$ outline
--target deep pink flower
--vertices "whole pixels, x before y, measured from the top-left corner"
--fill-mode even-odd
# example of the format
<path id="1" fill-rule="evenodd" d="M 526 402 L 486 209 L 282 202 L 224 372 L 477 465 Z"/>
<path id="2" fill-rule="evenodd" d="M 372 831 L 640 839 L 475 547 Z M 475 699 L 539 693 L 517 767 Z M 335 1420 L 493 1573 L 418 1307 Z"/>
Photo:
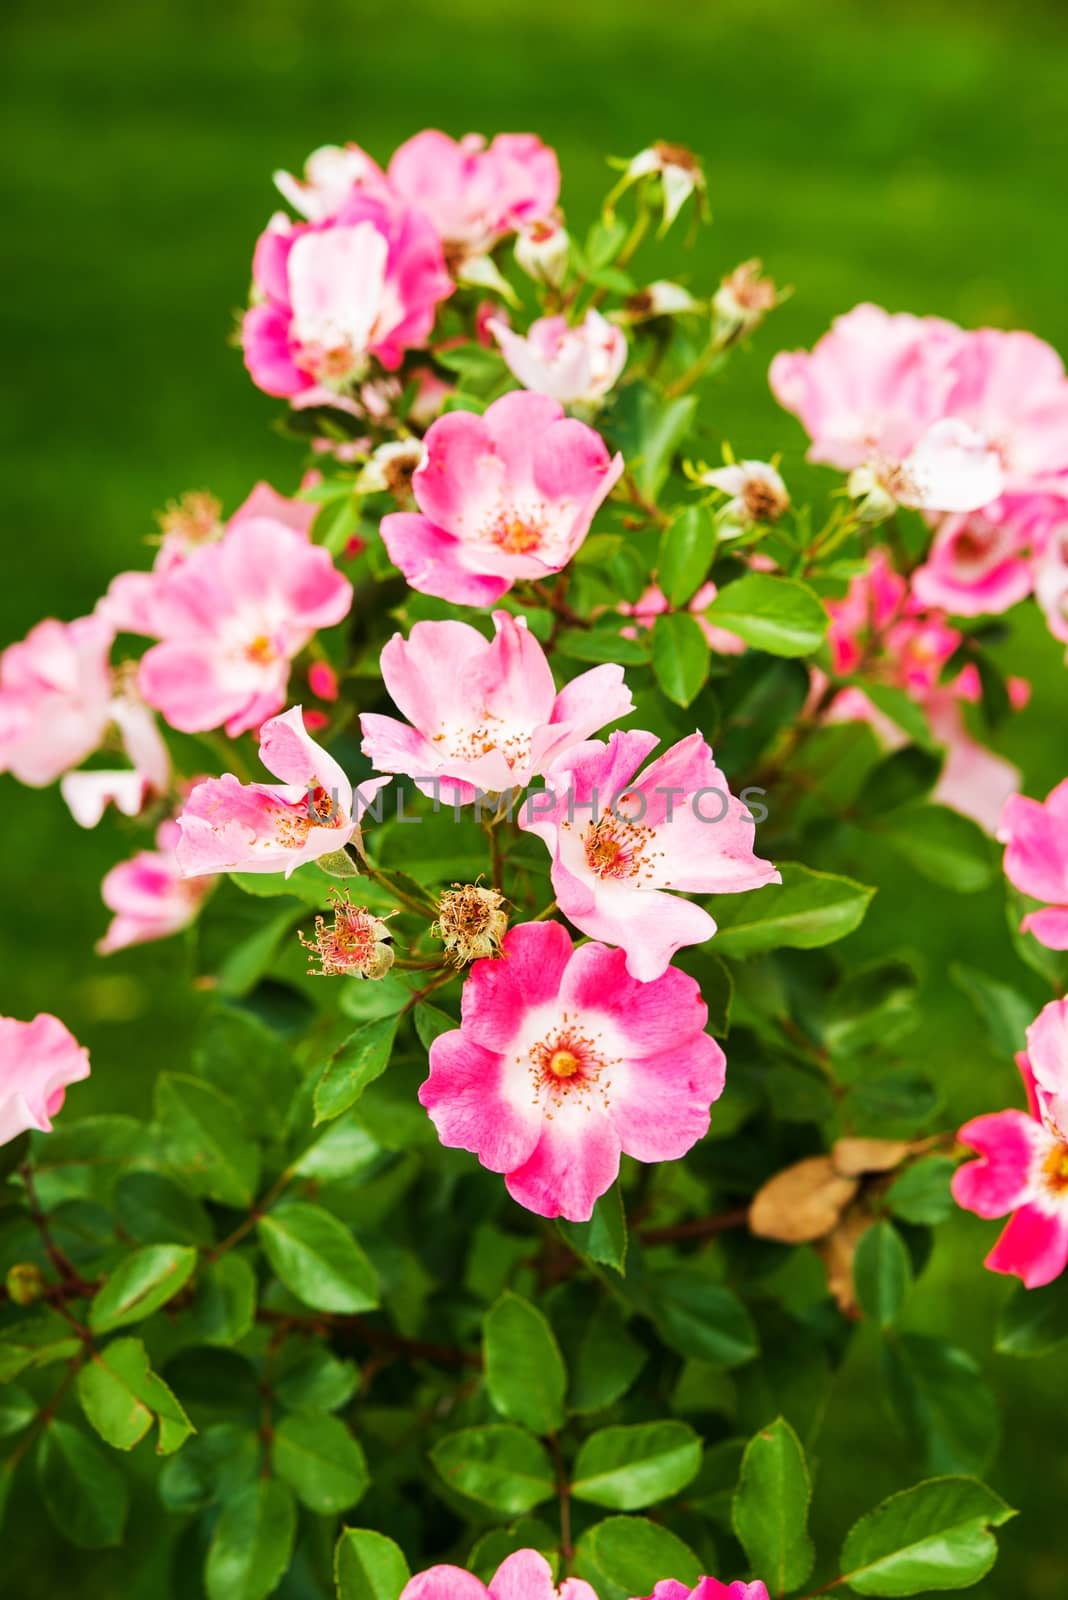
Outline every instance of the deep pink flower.
<path id="1" fill-rule="evenodd" d="M 388 181 L 405 202 L 428 217 L 450 254 L 479 255 L 489 251 L 498 240 L 521 226 L 550 216 L 559 198 L 560 176 L 556 154 L 532 134 L 501 134 L 488 145 L 480 135 L 469 134 L 457 141 L 436 130 L 424 130 L 397 148 L 388 166 Z"/>
<path id="2" fill-rule="evenodd" d="M 748 1582 L 737 1580 L 727 1584 L 710 1577 L 702 1577 L 691 1591 L 686 1585 L 675 1580 L 663 1580 L 655 1586 L 652 1596 L 647 1600 L 769 1600 L 768 1591 L 765 1584 L 759 1580 Z"/>
<path id="3" fill-rule="evenodd" d="M 282 783 L 242 785 L 232 774 L 203 780 L 193 789 L 177 819 L 182 835 L 175 852 L 184 876 L 233 871 L 291 873 L 302 864 L 343 848 L 356 832 L 361 815 L 390 778 L 371 778 L 354 790 L 340 765 L 306 733 L 299 706 L 264 723 L 260 736 L 260 761 Z"/>
<path id="4" fill-rule="evenodd" d="M 28 1023 L 0 1016 L 0 1145 L 7 1143 L 23 1132 L 33 1129 L 46 1133 L 52 1131 L 52 1119 L 63 1106 L 66 1088 L 72 1083 L 86 1079 L 90 1073 L 88 1051 L 78 1044 L 67 1028 L 53 1015 L 41 1013 Z"/>
<path id="5" fill-rule="evenodd" d="M 192 880 L 184 878 L 174 852 L 181 835 L 177 823 L 169 820 L 161 824 L 156 836 L 156 851 L 142 851 L 111 869 L 102 882 L 101 894 L 105 904 L 114 914 L 106 933 L 96 946 L 98 953 L 106 955 L 127 947 L 168 937 L 180 931 L 193 921 L 212 886 L 211 878 Z"/>
<path id="6" fill-rule="evenodd" d="M 267 393 L 287 398 L 330 402 L 335 393 L 366 377 L 371 356 L 388 369 L 398 368 L 407 349 L 424 345 L 432 329 L 438 303 L 452 291 L 437 235 L 424 215 L 357 190 L 329 218 L 313 223 L 296 223 L 277 215 L 258 241 L 252 269 L 256 300 L 244 318 L 242 339 L 246 364 L 255 383 Z"/>
<path id="7" fill-rule="evenodd" d="M 713 918 L 701 907 L 667 890 L 704 894 L 741 892 L 781 881 L 777 869 L 753 854 L 755 825 L 745 805 L 732 795 L 699 731 L 677 743 L 637 775 L 640 765 L 660 741 L 653 733 L 639 730 L 613 733 L 607 744 L 591 740 L 559 758 L 546 777 L 547 793 L 530 795 L 520 811 L 520 826 L 541 836 L 553 857 L 551 877 L 559 908 L 582 932 L 623 948 L 629 974 L 646 982 L 660 977 L 678 948 L 707 941 L 717 930 Z"/>
<path id="8" fill-rule="evenodd" d="M 454 1566 L 439 1565 L 413 1577 L 401 1592 L 400 1600 L 488 1600 L 558 1600 L 598 1600 L 595 1592 L 587 1582 L 576 1578 L 565 1579 L 558 1588 L 554 1585 L 551 1569 L 545 1557 L 532 1549 L 522 1549 L 507 1557 L 486 1587 L 473 1573 Z"/>
<path id="9" fill-rule="evenodd" d="M 1064 779 L 1041 803 L 1023 795 L 1013 795 L 1004 806 L 997 833 L 998 840 L 1005 844 L 1004 871 L 1010 882 L 1024 894 L 1047 903 L 1045 908 L 1025 915 L 1020 930 L 1032 932 L 1041 944 L 1056 950 L 1068 949 L 1068 779 Z"/>
<path id="10" fill-rule="evenodd" d="M 830 618 L 827 640 L 831 655 L 832 667 L 836 676 L 847 676 L 854 673 L 870 647 L 901 613 L 908 593 L 907 581 L 895 571 L 885 549 L 877 548 L 871 552 L 866 570 L 850 579 L 846 596 L 840 600 L 829 599 L 825 602 Z"/>
<path id="11" fill-rule="evenodd" d="M 272 515 L 238 515 L 220 541 L 198 548 L 156 586 L 151 607 L 152 632 L 161 639 L 142 658 L 139 679 L 142 696 L 181 732 L 198 732 L 224 725 L 231 737 L 259 725 L 285 703 L 291 661 L 319 629 L 341 622 L 351 605 L 352 589 L 324 548 L 310 544 L 307 533 Z"/>
<path id="12" fill-rule="evenodd" d="M 1012 1109 L 974 1119 L 960 1130 L 959 1140 L 977 1151 L 980 1158 L 958 1168 L 953 1181 L 953 1194 L 959 1205 L 987 1219 L 1013 1214 L 985 1263 L 992 1270 L 1019 1276 L 1027 1288 L 1041 1287 L 1060 1275 L 1068 1263 L 1068 1118 L 1068 1002 L 1061 1000 L 1049 1003 L 1028 1030 L 1028 1052 L 1016 1056 L 1028 1096 L 1028 1112 Z"/>
<path id="13" fill-rule="evenodd" d="M 408 722 L 373 713 L 362 714 L 363 751 L 379 771 L 406 773 L 416 779 L 438 780 L 442 799 L 463 803 L 475 799 L 475 791 L 500 792 L 527 784 L 563 753 L 634 708 L 620 666 L 605 663 L 577 676 L 558 693 L 543 649 L 523 620 L 496 610 L 493 641 L 468 624 L 450 621 L 416 623 L 408 639 L 396 633 L 381 652 L 383 682 Z M 437 797 L 433 782 L 418 785 Z"/>
<path id="14" fill-rule="evenodd" d="M 380 530 L 391 559 L 415 589 L 461 604 L 491 605 L 518 579 L 540 579 L 564 567 L 585 538 L 595 513 L 623 471 L 622 456 L 611 457 L 598 433 L 578 420 L 565 418 L 561 407 L 548 397 L 519 392 L 502 396 L 480 416 L 462 411 L 447 413 L 432 424 L 425 437 L 426 456 L 411 482 L 421 513 L 392 513 L 383 519 Z"/>
<path id="15" fill-rule="evenodd" d="M 10 771 L 20 782 L 35 787 L 46 786 L 97 749 L 111 721 L 112 675 L 109 660 L 114 631 L 104 619 L 89 615 L 67 624 L 51 619 L 38 623 L 23 641 L 9 646 L 0 657 L 0 772 Z"/>
<path id="16" fill-rule="evenodd" d="M 604 318 L 597 310 L 590 308 L 581 324 L 569 325 L 562 314 L 535 320 L 524 337 L 514 332 L 503 318 L 493 320 L 486 324 L 495 337 L 509 369 L 526 390 L 547 395 L 565 405 L 596 402 L 603 398 L 615 384 L 627 360 L 627 343 L 621 329 Z"/>
<path id="17" fill-rule="evenodd" d="M 962 616 L 1003 613 L 1031 592 L 1032 574 L 1019 533 L 1014 524 L 992 508 L 988 512 L 946 517 L 938 528 L 925 564 L 912 575 L 912 593 L 921 604 Z"/>
<path id="18" fill-rule="evenodd" d="M 621 1152 L 645 1162 L 680 1159 L 708 1129 L 710 1104 L 722 1093 L 726 1065 L 720 1046 L 704 1031 L 708 1013 L 694 979 L 673 968 L 646 985 L 627 975 L 623 953 L 593 942 L 576 949 L 560 923 L 537 922 L 514 926 L 503 939 L 501 958 L 475 961 L 463 990 L 461 1028 L 438 1036 L 430 1050 L 430 1075 L 418 1092 L 445 1146 L 472 1151 L 486 1169 L 503 1173 L 512 1199 L 539 1215 L 585 1221 L 618 1174 Z"/>

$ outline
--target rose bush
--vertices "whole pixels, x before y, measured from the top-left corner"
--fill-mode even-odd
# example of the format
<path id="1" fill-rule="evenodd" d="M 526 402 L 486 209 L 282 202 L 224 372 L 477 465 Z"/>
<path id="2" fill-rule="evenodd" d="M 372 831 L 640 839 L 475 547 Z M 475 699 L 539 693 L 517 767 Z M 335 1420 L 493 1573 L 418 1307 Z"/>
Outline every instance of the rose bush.
<path id="1" fill-rule="evenodd" d="M 59 781 L 75 823 L 91 828 L 112 804 L 142 836 L 104 880 L 100 954 L 175 935 L 191 941 L 206 1009 L 188 1070 L 156 1077 L 152 1119 L 77 1114 L 89 1056 L 55 1015 L 0 1019 L 0 1138 L 5 1200 L 0 1318 L 0 1505 L 25 1473 L 59 1534 L 84 1551 L 122 1544 L 134 1504 L 179 1596 L 363 1600 L 761 1600 L 837 1588 L 892 1597 L 966 1587 L 985 1576 L 1011 1508 L 980 1480 L 998 1444 L 995 1402 L 965 1351 L 900 1325 L 953 1203 L 1006 1225 L 986 1264 L 1019 1280 L 995 1336 L 1005 1352 L 1036 1354 L 1068 1340 L 1068 1074 L 1066 785 L 1039 802 L 987 739 L 1029 699 L 993 649 L 1026 606 L 1068 637 L 1068 378 L 1037 338 L 857 306 L 811 350 L 775 355 L 769 381 L 829 473 L 830 511 L 800 503 L 777 460 L 735 460 L 721 373 L 776 307 L 780 292 L 752 260 L 701 286 L 654 277 L 655 241 L 689 207 L 703 218 L 706 181 L 689 151 L 658 143 L 627 162 L 592 227 L 568 231 L 555 155 L 531 134 L 454 140 L 427 130 L 380 165 L 356 145 L 316 150 L 256 245 L 242 352 L 306 458 L 289 495 L 261 483 L 231 515 L 203 492 L 170 507 L 152 567 L 121 573 L 86 617 L 41 621 L 0 656 L 0 769 L 35 787 Z M 951 973 L 1024 1079 L 1020 1103 L 947 1127 L 925 1058 L 918 960 L 894 941 L 862 963 L 836 949 L 868 914 L 867 853 L 895 856 L 906 904 L 968 919 L 969 896 L 1003 881 L 1018 970 Z M 826 1395 L 862 1323 L 882 1342 L 889 1411 L 913 1449 L 913 1477 L 824 1549 L 808 1533 Z"/>

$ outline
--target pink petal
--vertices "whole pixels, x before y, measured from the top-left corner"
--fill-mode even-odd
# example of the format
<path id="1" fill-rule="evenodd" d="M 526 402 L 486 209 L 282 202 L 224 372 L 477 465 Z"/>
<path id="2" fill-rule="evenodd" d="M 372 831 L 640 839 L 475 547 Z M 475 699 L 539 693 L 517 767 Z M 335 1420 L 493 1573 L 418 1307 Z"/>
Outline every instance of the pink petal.
<path id="1" fill-rule="evenodd" d="M 461 560 L 463 548 L 459 542 L 424 516 L 411 513 L 390 513 L 381 520 L 380 531 L 390 559 L 400 570 L 413 588 L 457 604 L 484 606 L 494 604 L 511 586 L 511 579 L 505 576 L 480 574 L 467 569 Z"/>
<path id="2" fill-rule="evenodd" d="M 588 1221 L 598 1198 L 606 1192 L 619 1174 L 620 1140 L 611 1119 L 599 1111 L 588 1112 L 584 1106 L 567 1101 L 555 1110 L 552 1121 L 540 1121 L 541 1133 L 536 1147 L 526 1162 L 506 1171 L 506 1186 L 513 1199 L 536 1214 L 549 1218 L 559 1216 L 574 1222 Z"/>
<path id="3" fill-rule="evenodd" d="M 547 920 L 516 925 L 504 936 L 501 958 L 479 960 L 472 966 L 461 997 L 462 1024 L 465 1033 L 480 1045 L 506 1053 L 523 1022 L 526 1011 L 555 999 L 573 953 L 571 939 L 561 924 Z"/>
<path id="4" fill-rule="evenodd" d="M 1021 1207 L 1011 1218 L 985 1262 L 989 1270 L 1018 1276 L 1029 1289 L 1041 1287 L 1051 1282 L 1063 1272 L 1068 1261 L 1068 1208 L 1051 1213 L 1034 1204 Z"/>
<path id="5" fill-rule="evenodd" d="M 979 1152 L 980 1159 L 967 1162 L 958 1168 L 953 1179 L 953 1196 L 960 1206 L 988 1219 L 1002 1216 L 1027 1201 L 1033 1193 L 1032 1171 L 1036 1157 L 1047 1139 L 1039 1122 L 1022 1111 L 1010 1109 L 976 1118 L 960 1129 L 959 1140 Z"/>
<path id="6" fill-rule="evenodd" d="M 444 1146 L 472 1151 L 490 1171 L 505 1172 L 527 1159 L 537 1143 L 542 1125 L 542 1113 L 530 1094 L 509 1093 L 507 1064 L 503 1056 L 487 1049 L 475 1041 L 465 1023 L 465 1029 L 448 1032 L 435 1039 L 429 1052 L 430 1074 L 419 1089 L 419 1100 L 428 1112 Z"/>

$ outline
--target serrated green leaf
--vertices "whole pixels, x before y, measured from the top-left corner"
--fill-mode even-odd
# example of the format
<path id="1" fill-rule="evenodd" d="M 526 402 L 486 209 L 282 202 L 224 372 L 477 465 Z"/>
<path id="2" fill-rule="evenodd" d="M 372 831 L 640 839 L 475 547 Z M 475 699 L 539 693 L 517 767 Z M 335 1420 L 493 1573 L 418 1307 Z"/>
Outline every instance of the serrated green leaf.
<path id="1" fill-rule="evenodd" d="M 158 1244 L 143 1247 L 123 1259 L 93 1300 L 89 1313 L 89 1325 L 94 1333 L 101 1333 L 144 1320 L 169 1301 L 188 1281 L 197 1265 L 197 1251 L 191 1246 Z"/>
<path id="2" fill-rule="evenodd" d="M 362 1448 L 341 1420 L 328 1414 L 294 1413 L 282 1419 L 275 1429 L 272 1445 L 272 1461 L 276 1474 L 288 1484 L 302 1504 L 320 1515 L 335 1515 L 348 1509 L 360 1499 L 371 1480 Z"/>
<path id="3" fill-rule="evenodd" d="M 718 927 L 714 948 L 721 955 L 743 957 L 782 947 L 809 949 L 829 944 L 854 931 L 864 917 L 875 890 L 850 879 L 812 870 L 796 863 L 779 864 L 783 883 L 764 887 L 743 895 L 717 896 L 711 905 Z"/>
<path id="4" fill-rule="evenodd" d="M 993 1566 L 998 1551 L 991 1529 L 1006 1523 L 1015 1513 L 994 1493 L 977 1480 L 965 1477 L 944 1477 L 926 1482 L 888 1498 L 853 1526 L 843 1546 L 840 1567 L 854 1593 L 894 1600 L 930 1591 L 965 1588 L 977 1583 Z"/>
<path id="5" fill-rule="evenodd" d="M 233 1207 L 246 1208 L 253 1202 L 260 1171 L 260 1153 L 245 1131 L 235 1103 L 203 1081 L 186 1075 L 163 1073 L 156 1083 L 155 1110 L 165 1157 L 194 1193 Z"/>
<path id="6" fill-rule="evenodd" d="M 103 1351 L 94 1351 L 78 1375 L 78 1396 L 88 1420 L 105 1441 L 118 1450 L 131 1450 L 158 1421 L 157 1455 L 169 1455 L 178 1450 L 195 1429 L 170 1388 L 151 1370 L 146 1350 L 140 1339 L 128 1337 L 112 1341 Z"/>
<path id="7" fill-rule="evenodd" d="M 264 1600 L 273 1592 L 289 1565 L 296 1533 L 296 1509 L 292 1493 L 286 1485 L 273 1478 L 261 1478 L 243 1488 L 226 1501 L 214 1529 L 208 1551 L 204 1576 L 208 1600 Z"/>
<path id="8" fill-rule="evenodd" d="M 531 1435 L 519 1428 L 504 1423 L 461 1430 L 440 1440 L 431 1451 L 431 1460 L 445 1483 L 462 1494 L 507 1515 L 522 1515 L 555 1494 L 556 1484 L 552 1462 L 543 1445 Z"/>
<path id="9" fill-rule="evenodd" d="M 383 1534 L 368 1529 L 345 1529 L 337 1543 L 334 1560 L 334 1570 L 337 1600 L 397 1600 L 410 1578 L 410 1571 L 404 1554 L 394 1542 Z"/>
<path id="10" fill-rule="evenodd" d="M 572 1470 L 572 1493 L 576 1498 L 618 1510 L 635 1510 L 675 1496 L 697 1475 L 701 1460 L 701 1441 L 690 1427 L 680 1422 L 667 1421 L 606 1428 L 588 1437 L 581 1445 Z"/>
<path id="11" fill-rule="evenodd" d="M 803 1449 L 791 1426 L 781 1417 L 757 1434 L 746 1447 L 732 1510 L 733 1527 L 754 1570 L 761 1573 L 773 1598 L 803 1585 L 812 1571 L 816 1554 L 807 1526 L 812 1487 Z"/>
<path id="12" fill-rule="evenodd" d="M 315 1309 L 341 1313 L 358 1313 L 374 1308 L 379 1303 L 378 1278 L 372 1265 L 343 1224 L 334 1215 L 320 1207 L 301 1202 L 279 1206 L 260 1219 L 257 1228 L 264 1253 L 277 1276 L 302 1303 Z"/>

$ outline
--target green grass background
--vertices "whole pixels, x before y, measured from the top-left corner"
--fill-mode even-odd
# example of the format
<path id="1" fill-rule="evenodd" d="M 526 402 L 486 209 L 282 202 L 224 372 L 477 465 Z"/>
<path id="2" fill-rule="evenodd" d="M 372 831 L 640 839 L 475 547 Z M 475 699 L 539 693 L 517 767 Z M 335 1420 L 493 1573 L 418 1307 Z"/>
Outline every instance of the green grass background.
<path id="1" fill-rule="evenodd" d="M 4 439 L 0 645 L 45 616 L 86 612 L 117 568 L 145 562 L 153 511 L 187 487 L 211 487 L 232 508 L 259 475 L 292 489 L 298 462 L 270 426 L 278 407 L 252 389 L 227 338 L 246 289 L 252 242 L 274 205 L 269 175 L 323 142 L 355 138 L 381 157 L 416 128 L 537 130 L 560 150 L 567 210 L 585 222 L 607 184 L 603 154 L 630 154 L 657 136 L 685 142 L 705 155 L 716 224 L 690 256 L 671 246 L 671 267 L 702 285 L 755 253 L 796 293 L 709 397 L 703 418 L 712 451 L 722 436 L 751 454 L 785 448 L 786 470 L 797 472 L 803 440 L 769 400 L 764 373 L 774 348 L 812 341 L 833 314 L 862 299 L 966 321 L 1026 327 L 1068 350 L 1065 19 L 1054 4 L 727 0 L 719 5 L 631 0 L 361 4 L 324 0 L 29 5 L 16 0 L 4 17 L 2 212 L 7 240 L 0 271 Z M 5 915 L 0 930 L 0 1013 L 21 1016 L 54 1009 L 93 1050 L 95 1078 L 72 1095 L 71 1110 L 144 1108 L 157 1069 L 183 1061 L 192 1005 L 175 976 L 186 958 L 177 941 L 99 962 L 91 950 L 105 923 L 97 883 L 133 838 L 114 822 L 83 836 L 54 791 L 30 792 L 0 780 Z M 973 1592 L 983 1600 L 1056 1600 L 1068 1592 L 1063 1510 L 1068 1493 L 1064 1357 L 1022 1367 L 990 1354 L 993 1319 L 1007 1287 L 979 1269 L 992 1229 L 965 1217 L 946 1230 L 910 1315 L 916 1329 L 951 1332 L 981 1358 L 1003 1397 L 1005 1446 L 990 1479 L 1024 1514 L 1004 1532 L 1001 1566 Z M 976 898 L 966 940 L 941 924 L 920 884 L 903 912 L 876 905 L 859 946 L 916 948 L 943 1000 L 940 1025 L 913 1046 L 944 1085 L 951 1119 L 1005 1103 L 1015 1091 L 1012 1066 L 993 1055 L 945 976 L 954 956 L 997 972 L 1009 958 L 999 891 Z M 819 1455 L 815 1523 L 822 1546 L 832 1546 L 854 1516 L 907 1479 L 907 1456 L 880 1403 L 874 1345 L 863 1335 L 836 1387 Z M 1012 662 L 1035 679 L 1036 697 L 1002 742 L 1040 794 L 1068 770 L 1066 677 L 1059 651 L 1033 627 Z M 74 1558 L 39 1528 L 41 1594 L 134 1596 L 122 1558 Z"/>

